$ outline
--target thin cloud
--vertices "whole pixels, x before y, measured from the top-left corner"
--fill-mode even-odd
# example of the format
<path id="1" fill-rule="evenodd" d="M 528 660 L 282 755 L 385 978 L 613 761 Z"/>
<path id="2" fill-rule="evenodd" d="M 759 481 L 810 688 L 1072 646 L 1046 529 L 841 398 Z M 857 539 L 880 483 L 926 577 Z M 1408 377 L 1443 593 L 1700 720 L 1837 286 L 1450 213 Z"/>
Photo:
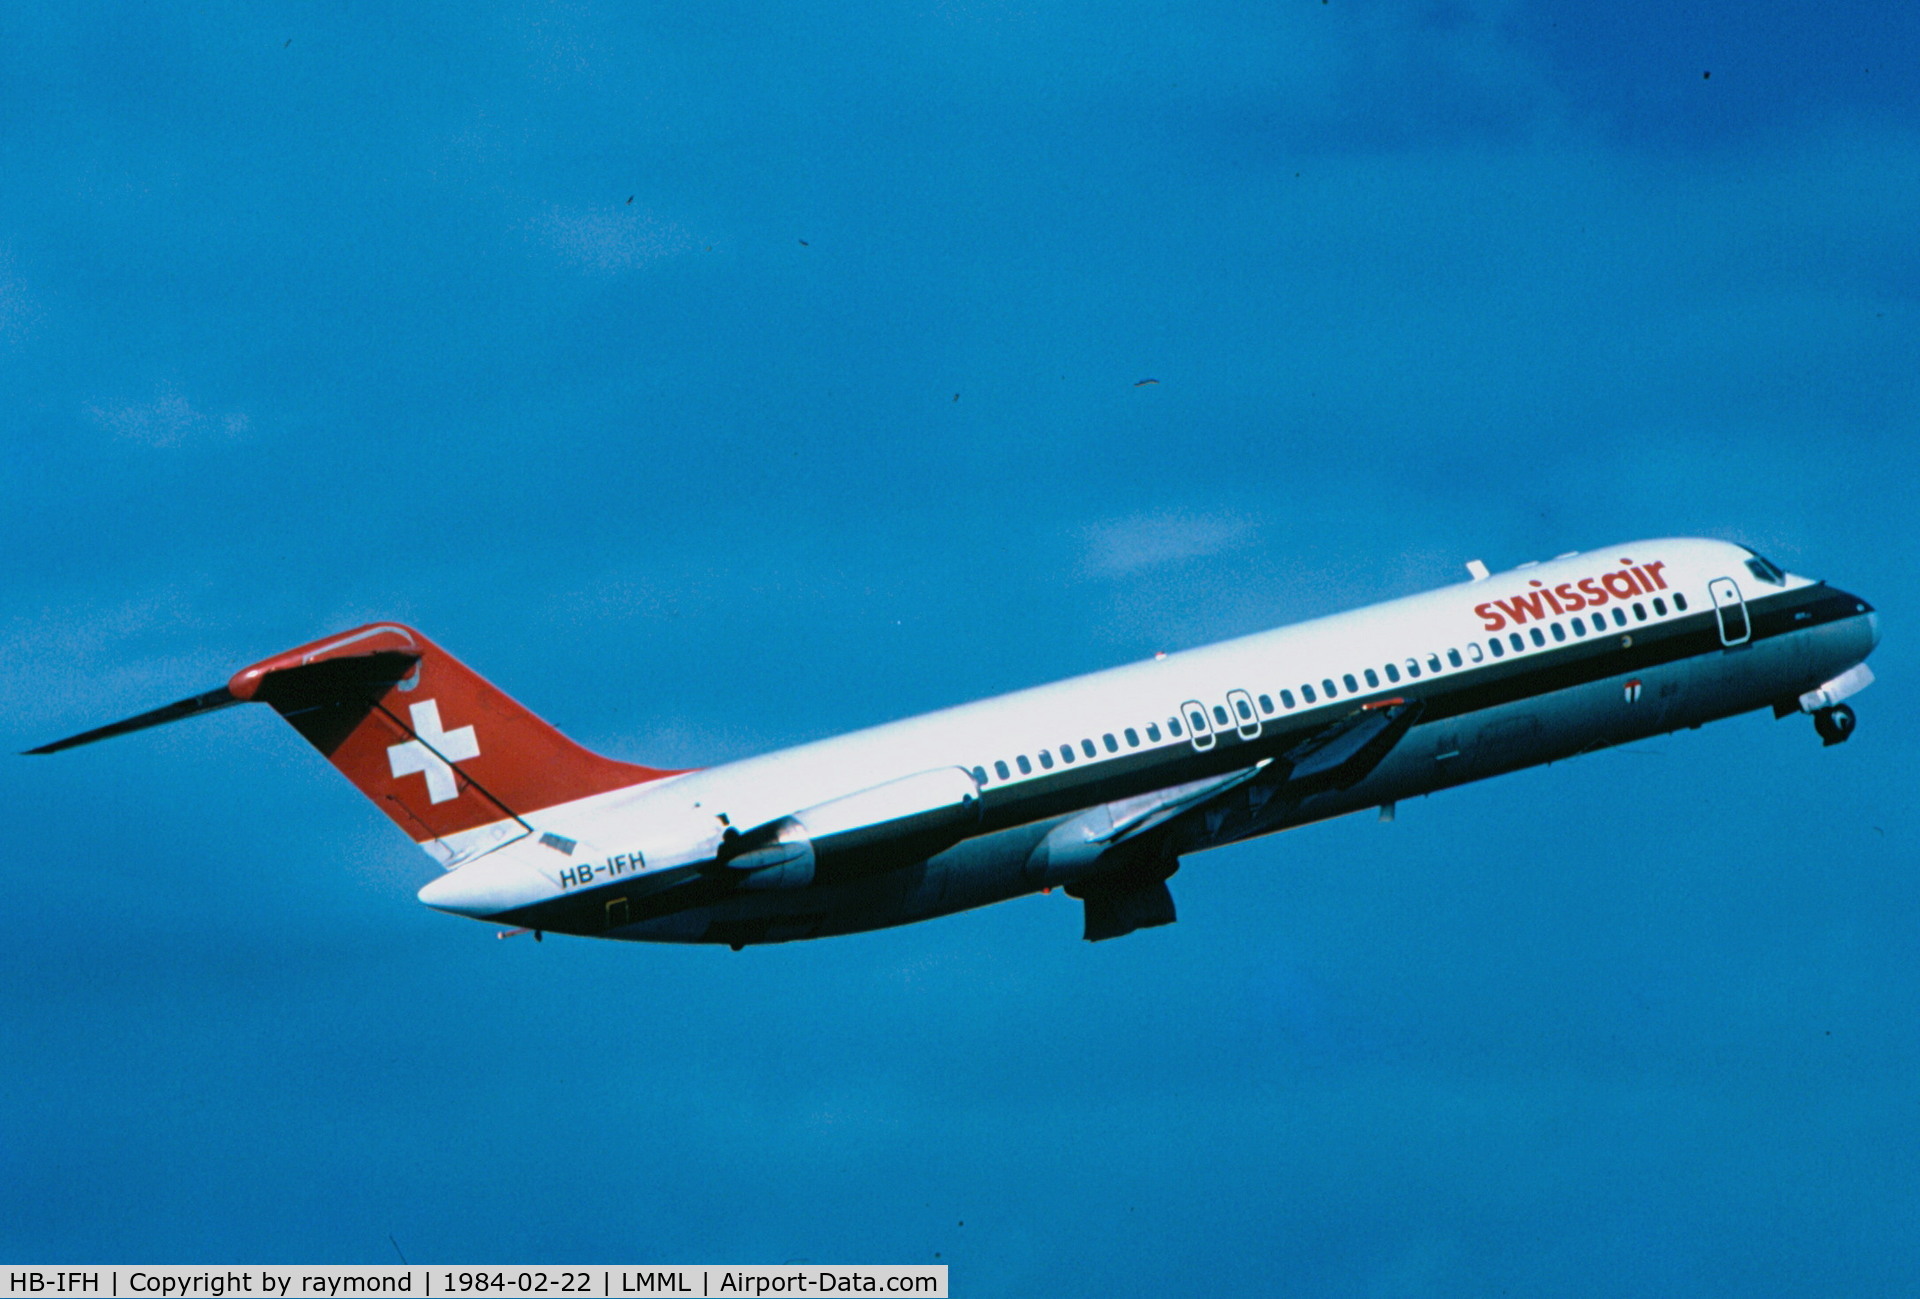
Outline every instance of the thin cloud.
<path id="1" fill-rule="evenodd" d="M 535 234 L 547 247 L 578 267 L 607 275 L 628 272 L 651 262 L 691 251 L 696 245 L 692 236 L 675 224 L 657 218 L 644 209 L 624 205 L 580 209 L 551 209 L 532 224 Z"/>
<path id="2" fill-rule="evenodd" d="M 39 318 L 40 312 L 38 306 L 14 271 L 12 257 L 0 253 L 0 341 L 17 342 L 25 338 Z"/>
<path id="3" fill-rule="evenodd" d="M 245 436 L 250 427 L 249 416 L 239 412 L 212 414 L 197 409 L 177 390 L 166 388 L 151 400 L 112 404 L 90 404 L 84 410 L 95 424 L 117 437 L 157 448 L 171 448 L 191 441 L 236 440 Z"/>
<path id="4" fill-rule="evenodd" d="M 29 738 L 42 729 L 82 725 L 89 716 L 104 719 L 116 708 L 157 705 L 207 687 L 210 674 L 217 679 L 219 663 L 194 647 L 205 633 L 190 593 L 169 587 L 111 604 L 82 604 L 18 612 L 0 619 L 0 707 L 18 729 L 14 738 Z"/>
<path id="5" fill-rule="evenodd" d="M 1141 516 L 1093 525 L 1080 533 L 1085 546 L 1083 569 L 1094 576 L 1118 577 L 1216 554 L 1248 542 L 1257 529 L 1253 521 L 1236 515 L 1167 513 Z"/>

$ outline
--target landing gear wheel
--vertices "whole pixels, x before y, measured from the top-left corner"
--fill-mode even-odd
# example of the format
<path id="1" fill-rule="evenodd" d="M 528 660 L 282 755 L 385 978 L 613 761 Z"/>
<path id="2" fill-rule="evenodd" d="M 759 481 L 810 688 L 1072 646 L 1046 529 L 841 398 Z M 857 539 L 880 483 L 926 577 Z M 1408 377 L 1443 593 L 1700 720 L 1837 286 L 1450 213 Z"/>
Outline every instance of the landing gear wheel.
<path id="1" fill-rule="evenodd" d="M 1813 715 L 1815 728 L 1824 745 L 1828 747 L 1842 743 L 1851 737 L 1856 727 L 1856 718 L 1852 709 L 1843 703 L 1830 708 L 1817 711 Z"/>

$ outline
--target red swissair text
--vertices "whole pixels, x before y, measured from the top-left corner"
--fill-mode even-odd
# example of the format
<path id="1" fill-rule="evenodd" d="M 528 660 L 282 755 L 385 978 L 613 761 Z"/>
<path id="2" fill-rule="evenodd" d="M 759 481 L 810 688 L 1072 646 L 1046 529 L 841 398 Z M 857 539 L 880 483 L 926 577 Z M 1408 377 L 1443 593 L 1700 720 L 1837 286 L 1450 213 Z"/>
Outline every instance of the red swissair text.
<path id="1" fill-rule="evenodd" d="M 1636 565 L 1632 560 L 1622 557 L 1620 570 L 1547 587 L 1543 581 L 1533 578 L 1529 585 L 1539 589 L 1506 599 L 1499 599 L 1474 606 L 1473 612 L 1482 619 L 1487 632 L 1499 631 L 1509 625 L 1521 625 L 1608 604 L 1609 600 L 1623 601 L 1669 588 L 1660 573 L 1666 566 L 1662 561 Z"/>

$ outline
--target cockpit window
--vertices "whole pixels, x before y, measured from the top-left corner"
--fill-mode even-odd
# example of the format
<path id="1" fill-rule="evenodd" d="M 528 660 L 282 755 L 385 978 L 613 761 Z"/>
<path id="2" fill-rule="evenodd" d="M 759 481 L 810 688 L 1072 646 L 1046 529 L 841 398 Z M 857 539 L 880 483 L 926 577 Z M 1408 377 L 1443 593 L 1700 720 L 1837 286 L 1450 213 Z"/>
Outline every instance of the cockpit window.
<path id="1" fill-rule="evenodd" d="M 1746 562 L 1746 567 L 1758 580 L 1774 586 L 1785 586 L 1785 574 L 1780 568 L 1762 556 L 1749 552 L 1751 556 Z"/>

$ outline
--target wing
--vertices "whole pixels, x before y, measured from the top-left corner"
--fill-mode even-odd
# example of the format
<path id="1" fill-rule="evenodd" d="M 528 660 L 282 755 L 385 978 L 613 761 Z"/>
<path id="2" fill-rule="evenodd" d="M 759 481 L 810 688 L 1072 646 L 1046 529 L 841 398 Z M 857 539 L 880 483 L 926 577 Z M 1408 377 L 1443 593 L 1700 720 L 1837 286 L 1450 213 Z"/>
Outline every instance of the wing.
<path id="1" fill-rule="evenodd" d="M 1286 771 L 1283 782 L 1303 796 L 1320 788 L 1349 789 L 1372 771 L 1413 724 L 1421 710 L 1421 703 L 1395 698 L 1368 704 L 1323 728 L 1281 755 Z"/>
<path id="2" fill-rule="evenodd" d="M 1278 794 L 1301 798 L 1327 788 L 1347 789 L 1370 773 L 1408 730 L 1419 713 L 1420 705 L 1396 698 L 1366 706 L 1319 729 L 1278 756 L 1232 772 L 1110 803 L 1096 810 L 1111 821 L 1101 829 L 1097 815 L 1084 829 L 1085 842 L 1110 848 L 1146 834 L 1187 813 L 1202 814 L 1241 786 L 1258 785 L 1270 796 Z"/>
<path id="3" fill-rule="evenodd" d="M 1177 870 L 1180 852 L 1241 836 L 1275 796 L 1293 804 L 1323 790 L 1351 788 L 1373 770 L 1413 724 L 1420 711 L 1419 703 L 1395 698 L 1368 705 L 1318 729 L 1279 755 L 1222 775 L 1103 805 L 1057 826 L 1035 850 L 1027 868 L 1033 877 L 1064 883 L 1067 892 L 1085 903 L 1085 938 L 1098 941 L 1176 920 L 1175 907 L 1165 881 Z"/>

